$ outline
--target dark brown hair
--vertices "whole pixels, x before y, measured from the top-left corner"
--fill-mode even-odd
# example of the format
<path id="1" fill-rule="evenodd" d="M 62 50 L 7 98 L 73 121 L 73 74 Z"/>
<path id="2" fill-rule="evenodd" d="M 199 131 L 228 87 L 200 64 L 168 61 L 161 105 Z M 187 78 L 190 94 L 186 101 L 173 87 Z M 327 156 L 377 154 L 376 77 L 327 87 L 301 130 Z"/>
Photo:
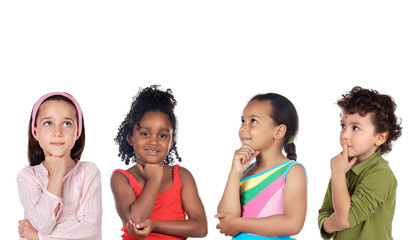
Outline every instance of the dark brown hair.
<path id="1" fill-rule="evenodd" d="M 349 114 L 353 114 L 357 113 L 363 117 L 369 113 L 373 113 L 372 117 L 372 121 L 375 127 L 375 133 L 381 133 L 388 132 L 388 140 L 378 148 L 381 152 L 381 154 L 388 153 L 392 150 L 392 141 L 394 141 L 401 136 L 402 132 L 401 122 L 395 114 L 395 111 L 397 106 L 391 96 L 382 94 L 375 90 L 361 88 L 363 87 L 356 86 L 348 93 L 342 95 L 342 98 L 337 101 L 338 106 L 344 111 Z"/>
<path id="2" fill-rule="evenodd" d="M 293 141 L 298 132 L 298 127 L 299 121 L 297 112 L 293 104 L 285 97 L 279 94 L 273 93 L 267 93 L 265 94 L 259 94 L 253 97 L 249 102 L 256 100 L 257 101 L 266 101 L 270 103 L 272 108 L 270 117 L 271 117 L 275 126 L 282 124 L 286 125 L 286 132 L 284 137 L 283 146 L 288 158 L 296 161 L 297 157 L 296 151 L 296 147 Z"/>
<path id="3" fill-rule="evenodd" d="M 38 165 L 44 161 L 45 157 L 44 152 L 39 143 L 32 134 L 32 126 L 31 128 L 32 117 L 30 117 L 28 132 L 28 159 L 30 166 Z M 74 146 L 71 150 L 70 157 L 75 160 L 80 160 L 85 144 L 85 133 L 84 116 L 83 114 L 82 123 L 82 131 L 79 138 L 76 141 Z M 64 101 L 76 107 L 71 100 L 63 96 L 59 95 L 54 95 L 44 100 L 42 104 L 47 101 L 52 100 L 60 101 Z M 35 126 L 37 126 L 37 118 L 36 120 Z M 77 110 L 75 115 L 78 116 Z M 39 111 L 41 107 L 37 110 Z"/>

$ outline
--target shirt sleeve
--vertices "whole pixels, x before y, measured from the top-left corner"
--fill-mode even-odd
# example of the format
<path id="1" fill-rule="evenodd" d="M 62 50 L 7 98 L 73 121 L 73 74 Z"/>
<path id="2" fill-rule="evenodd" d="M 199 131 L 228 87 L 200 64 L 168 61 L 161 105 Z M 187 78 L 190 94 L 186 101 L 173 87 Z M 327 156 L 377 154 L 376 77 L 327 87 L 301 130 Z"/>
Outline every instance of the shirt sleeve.
<path id="1" fill-rule="evenodd" d="M 25 167 L 17 176 L 17 182 L 19 193 L 19 197 L 24 209 L 24 216 L 29 220 L 32 225 L 37 231 L 45 234 L 49 234 L 52 230 L 56 224 L 56 220 L 61 210 L 55 215 L 55 209 L 59 204 L 63 204 L 61 198 L 53 194 L 47 190 L 43 191 L 42 186 L 42 182 L 38 178 L 30 167 Z"/>
<path id="2" fill-rule="evenodd" d="M 329 181 L 328 188 L 325 194 L 324 200 L 322 205 L 318 212 L 318 225 L 322 239 L 330 239 L 335 236 L 335 232 L 330 234 L 324 231 L 323 226 L 324 221 L 330 217 L 333 213 L 334 212 L 332 198 L 331 181 Z"/>
<path id="3" fill-rule="evenodd" d="M 66 239 L 77 240 L 90 240 L 101 239 L 102 204 L 101 191 L 101 180 L 100 173 L 96 166 L 92 163 L 88 163 L 88 164 L 85 176 L 85 180 L 81 195 L 79 206 L 76 219 L 64 221 L 60 223 L 58 223 L 50 234 L 39 234 L 39 240 L 62 240 Z"/>
<path id="4" fill-rule="evenodd" d="M 380 168 L 372 173 L 368 173 L 362 180 L 351 197 L 351 207 L 349 213 L 349 220 L 351 227 L 353 227 L 364 221 L 374 214 L 377 208 L 384 202 L 388 195 L 391 187 L 393 187 L 396 182 L 393 175 L 391 171 L 383 168 Z"/>

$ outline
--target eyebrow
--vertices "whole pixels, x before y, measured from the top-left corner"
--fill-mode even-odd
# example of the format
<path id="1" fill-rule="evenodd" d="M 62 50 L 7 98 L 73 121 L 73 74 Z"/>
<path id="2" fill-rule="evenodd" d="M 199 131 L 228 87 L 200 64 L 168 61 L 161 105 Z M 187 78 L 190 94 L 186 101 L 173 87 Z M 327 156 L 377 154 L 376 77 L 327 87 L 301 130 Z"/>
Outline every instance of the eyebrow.
<path id="1" fill-rule="evenodd" d="M 48 120 L 53 119 L 55 118 L 53 117 L 42 117 L 44 118 L 40 119 L 40 121 Z M 68 117 L 63 117 L 64 120 L 76 121 L 72 118 Z"/>
<path id="2" fill-rule="evenodd" d="M 151 128 L 150 127 L 142 126 L 139 127 L 138 125 L 137 128 L 139 130 L 144 129 L 145 130 L 149 130 L 150 132 Z M 164 132 L 168 132 L 171 130 L 168 128 L 160 128 L 160 129 L 161 132 L 166 131 Z"/>
<path id="3" fill-rule="evenodd" d="M 245 117 L 252 118 L 261 118 L 257 115 L 248 115 Z M 245 116 L 241 116 L 242 120 L 244 117 Z"/>

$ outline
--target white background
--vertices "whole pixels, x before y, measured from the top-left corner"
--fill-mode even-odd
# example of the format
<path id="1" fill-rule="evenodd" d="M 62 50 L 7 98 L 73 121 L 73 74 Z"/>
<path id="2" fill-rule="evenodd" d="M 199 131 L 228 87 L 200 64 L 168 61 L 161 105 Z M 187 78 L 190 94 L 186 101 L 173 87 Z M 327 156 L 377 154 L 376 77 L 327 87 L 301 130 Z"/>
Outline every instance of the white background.
<path id="1" fill-rule="evenodd" d="M 159 83 L 166 88 L 172 88 L 178 101 L 176 112 L 178 119 L 178 150 L 184 161 L 180 164 L 189 169 L 196 179 L 201 197 L 206 208 L 209 227 L 208 239 L 230 239 L 219 234 L 215 227 L 218 221 L 213 217 L 226 180 L 234 150 L 240 146 L 237 134 L 242 110 L 249 99 L 257 93 L 274 92 L 284 95 L 294 103 L 300 116 L 300 131 L 296 140 L 298 161 L 304 164 L 308 173 L 309 193 L 307 219 L 298 239 L 320 239 L 317 226 L 317 211 L 321 205 L 330 175 L 329 160 L 341 151 L 338 139 L 340 129 L 339 110 L 335 103 L 341 95 L 356 85 L 375 89 L 393 96 L 398 106 L 397 114 L 402 118 L 404 130 L 400 139 L 394 143 L 393 151 L 386 156 L 399 182 L 395 218 L 393 222 L 393 235 L 395 239 L 408 237 L 410 222 L 411 206 L 409 170 L 411 166 L 407 143 L 411 143 L 411 106 L 409 83 L 412 77 L 412 4 L 408 1 L 218 1 L 1 1 L 0 6 L 0 72 L 1 136 L 0 140 L 2 173 L 0 177 L 1 188 L 0 213 L 1 239 L 17 239 L 17 221 L 23 218 L 23 210 L 19 201 L 15 179 L 17 172 L 27 164 L 27 128 L 32 106 L 41 95 L 51 91 L 67 91 L 79 101 L 84 112 L 87 140 L 82 159 L 96 163 L 101 172 L 103 195 L 103 239 L 120 239 L 121 222 L 115 210 L 109 182 L 112 171 L 117 168 L 127 168 L 117 156 L 117 147 L 113 140 L 134 96 L 139 88 Z"/>

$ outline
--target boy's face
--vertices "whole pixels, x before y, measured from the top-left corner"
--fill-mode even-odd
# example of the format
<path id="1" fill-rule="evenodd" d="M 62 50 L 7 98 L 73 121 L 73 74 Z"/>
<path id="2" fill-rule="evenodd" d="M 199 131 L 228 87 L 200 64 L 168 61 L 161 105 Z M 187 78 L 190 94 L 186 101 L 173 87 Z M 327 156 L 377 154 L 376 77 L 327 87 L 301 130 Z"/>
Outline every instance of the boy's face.
<path id="1" fill-rule="evenodd" d="M 375 127 L 372 121 L 375 113 L 368 113 L 363 117 L 357 113 L 353 114 L 349 114 L 342 110 L 341 117 L 341 123 L 342 129 L 340 135 L 340 142 L 342 146 L 343 140 L 346 139 L 348 144 L 348 157 L 357 157 L 359 161 L 364 161 L 373 154 L 374 154 L 379 146 L 384 143 L 386 139 L 382 140 L 382 134 L 377 134 L 375 131 Z"/>

